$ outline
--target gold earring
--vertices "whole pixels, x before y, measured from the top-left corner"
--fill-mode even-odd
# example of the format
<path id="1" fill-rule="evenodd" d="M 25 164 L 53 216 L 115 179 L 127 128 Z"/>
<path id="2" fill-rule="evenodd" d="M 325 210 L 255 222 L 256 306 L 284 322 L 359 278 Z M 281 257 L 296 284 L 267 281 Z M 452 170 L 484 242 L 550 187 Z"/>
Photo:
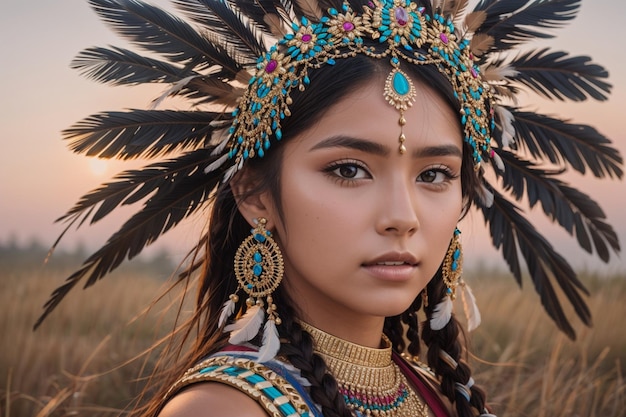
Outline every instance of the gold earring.
<path id="1" fill-rule="evenodd" d="M 284 263 L 281 251 L 269 231 L 265 229 L 267 222 L 266 218 L 258 218 L 256 222 L 256 226 L 238 248 L 234 258 L 234 273 L 239 285 L 237 291 L 230 295 L 223 307 L 217 324 L 221 328 L 235 312 L 238 297 L 236 293 L 241 289 L 248 295 L 246 312 L 233 323 L 224 327 L 224 332 L 230 332 L 229 343 L 239 345 L 250 341 L 257 336 L 264 322 L 262 343 L 259 349 L 258 361 L 262 363 L 272 359 L 277 355 L 280 347 L 279 333 L 276 326 L 281 324 L 272 295 L 282 280 L 284 273 Z M 265 296 L 265 303 L 261 300 Z"/>
<path id="2" fill-rule="evenodd" d="M 459 280 L 462 274 L 462 250 L 460 240 L 461 231 L 457 228 L 455 228 L 454 234 L 443 262 L 442 271 L 442 275 L 443 281 L 447 287 L 446 293 L 453 301 L 456 297 L 456 289 L 459 284 Z"/>
<path id="3" fill-rule="evenodd" d="M 282 280 L 284 273 L 284 262 L 280 249 L 272 237 L 271 232 L 265 229 L 267 222 L 266 218 L 259 218 L 255 229 L 251 230 L 251 235 L 242 242 L 235 255 L 234 262 L 234 272 L 240 287 L 249 297 L 247 301 L 248 307 L 262 303 L 261 299 L 266 296 L 268 319 L 275 320 L 277 325 L 281 323 L 276 313 L 276 307 L 273 303 L 272 294 Z"/>

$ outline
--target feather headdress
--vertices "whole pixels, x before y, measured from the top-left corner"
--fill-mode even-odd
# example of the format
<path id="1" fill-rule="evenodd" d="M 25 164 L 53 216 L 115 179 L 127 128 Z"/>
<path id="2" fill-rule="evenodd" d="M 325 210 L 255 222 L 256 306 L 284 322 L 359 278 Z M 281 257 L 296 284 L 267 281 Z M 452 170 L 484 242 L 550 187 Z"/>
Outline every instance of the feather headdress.
<path id="1" fill-rule="evenodd" d="M 101 19 L 143 53 L 117 47 L 99 47 L 84 49 L 71 65 L 92 80 L 113 85 L 165 84 L 165 95 L 181 97 L 189 101 L 191 111 L 148 109 L 102 112 L 82 120 L 63 133 L 72 151 L 102 158 L 132 159 L 141 157 L 155 160 L 143 169 L 123 171 L 111 181 L 83 196 L 59 221 L 67 223 L 66 231 L 73 225 L 98 222 L 120 205 L 143 204 L 95 253 L 52 294 L 36 327 L 81 280 L 89 287 L 186 218 L 199 212 L 224 176 L 239 168 L 234 158 L 224 156 L 233 148 L 229 142 L 238 107 L 261 61 L 281 39 L 288 39 L 306 19 L 312 27 L 331 17 L 328 10 L 342 11 L 347 4 L 357 16 L 374 3 L 387 8 L 412 6 L 404 0 L 362 1 L 306 0 L 172 0 L 184 19 L 141 0 L 88 0 Z M 515 98 L 521 88 L 545 97 L 564 101 L 605 100 L 610 92 L 606 71 L 589 58 L 546 49 L 520 50 L 533 39 L 553 37 L 551 32 L 576 16 L 581 0 L 481 0 L 472 11 L 464 0 L 447 0 L 426 4 L 422 16 L 438 16 L 445 27 L 454 28 L 459 37 L 467 41 L 475 67 L 487 85 L 493 109 L 490 155 L 494 175 L 482 177 L 483 189 L 476 202 L 490 231 L 493 245 L 499 249 L 519 284 L 524 263 L 545 308 L 560 329 L 572 338 L 576 335 L 561 306 L 555 286 L 559 286 L 584 324 L 591 324 L 590 313 L 582 295 L 588 293 L 565 258 L 559 254 L 525 215 L 521 205 L 541 206 L 546 216 L 574 237 L 582 248 L 608 262 L 611 252 L 620 252 L 617 235 L 606 221 L 604 212 L 590 197 L 563 181 L 558 175 L 569 169 L 599 177 L 622 178 L 624 160 L 608 139 L 592 127 L 520 108 Z"/>

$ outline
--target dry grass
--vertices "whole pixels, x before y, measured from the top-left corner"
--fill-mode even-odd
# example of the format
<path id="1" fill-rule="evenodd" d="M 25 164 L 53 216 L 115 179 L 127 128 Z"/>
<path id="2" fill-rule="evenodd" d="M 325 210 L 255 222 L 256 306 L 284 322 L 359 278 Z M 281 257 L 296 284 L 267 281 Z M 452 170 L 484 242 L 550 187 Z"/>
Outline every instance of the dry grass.
<path id="1" fill-rule="evenodd" d="M 0 304 L 3 313 L 0 322 L 0 331 L 2 335 L 0 367 L 0 417 L 95 415 L 117 415 L 141 389 L 141 382 L 137 381 L 150 366 L 143 358 L 126 365 L 127 361 L 150 346 L 156 338 L 170 328 L 166 322 L 156 322 L 157 311 L 150 316 L 132 320 L 161 292 L 163 281 L 135 268 L 127 268 L 84 291 L 78 289 L 63 302 L 35 333 L 32 328 L 50 293 L 73 271 L 61 265 L 42 267 L 40 261 L 27 264 L 2 259 L 0 263 Z"/>
<path id="2" fill-rule="evenodd" d="M 137 379 L 150 371 L 150 358 L 124 364 L 131 358 L 148 347 L 171 327 L 166 318 L 157 322 L 155 317 L 163 317 L 159 312 L 138 320 L 131 321 L 162 290 L 162 281 L 154 279 L 155 271 L 140 268 L 126 269 L 91 288 L 71 295 L 35 333 L 32 327 L 48 295 L 72 271 L 61 264 L 43 268 L 32 262 L 17 262 L 0 257 L 0 304 L 3 313 L 0 319 L 1 348 L 0 367 L 0 417 L 53 416 L 116 416 L 142 388 Z M 471 279 L 483 316 L 483 324 L 472 336 L 473 365 L 477 382 L 484 387 L 498 416 L 581 417 L 626 417 L 626 382 L 622 373 L 626 355 L 626 333 L 622 322 L 625 315 L 626 277 L 604 278 L 586 277 L 585 282 L 593 294 L 589 300 L 595 322 L 593 330 L 578 326 L 579 341 L 571 342 L 559 333 L 543 312 L 532 289 L 519 290 L 510 278 L 495 277 L 491 274 L 481 274 L 481 278 Z"/>
<path id="3" fill-rule="evenodd" d="M 626 334 L 623 323 L 626 312 L 626 306 L 623 301 L 626 296 L 626 277 L 603 278 L 588 276 L 583 279 L 592 295 L 588 300 L 594 321 L 593 329 L 580 324 L 576 325 L 577 341 L 572 341 L 559 332 L 544 312 L 532 288 L 519 289 L 509 277 L 495 279 L 487 276 L 471 280 L 483 314 L 483 323 L 472 336 L 473 365 L 477 380 L 486 388 L 491 403 L 499 416 L 576 417 L 626 417 L 626 383 L 623 372 L 626 361 Z M 574 314 L 567 314 L 576 322 Z"/>

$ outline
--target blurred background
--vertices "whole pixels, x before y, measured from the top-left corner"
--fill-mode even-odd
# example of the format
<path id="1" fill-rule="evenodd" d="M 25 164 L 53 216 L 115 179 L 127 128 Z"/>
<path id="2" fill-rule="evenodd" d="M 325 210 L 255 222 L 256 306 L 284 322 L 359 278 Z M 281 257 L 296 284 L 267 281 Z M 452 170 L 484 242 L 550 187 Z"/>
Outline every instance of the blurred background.
<path id="1" fill-rule="evenodd" d="M 109 45 L 130 46 L 103 25 L 84 0 L 40 1 L 4 0 L 0 23 L 0 239 L 0 417 L 16 416 L 115 415 L 137 394 L 154 358 L 151 354 L 125 364 L 172 327 L 173 313 L 161 313 L 173 299 L 166 298 L 145 316 L 142 309 L 162 291 L 165 280 L 196 241 L 206 220 L 198 216 L 163 238 L 143 256 L 86 292 L 76 290 L 35 334 L 30 330 L 50 292 L 78 267 L 90 251 L 99 247 L 133 210 L 124 210 L 95 226 L 68 233 L 49 264 L 43 265 L 46 252 L 64 228 L 54 222 L 82 195 L 122 170 L 144 165 L 141 161 L 125 163 L 92 159 L 70 153 L 62 139 L 61 131 L 79 120 L 99 111 L 146 107 L 165 87 L 132 88 L 102 86 L 86 79 L 68 67 L 73 57 L 85 47 Z M 499 416 L 590 416 L 623 417 L 626 406 L 626 385 L 623 366 L 626 359 L 626 338 L 622 319 L 626 314 L 626 261 L 613 255 L 608 265 L 581 251 L 566 233 L 542 220 L 537 225 L 574 266 L 592 295 L 588 299 L 595 320 L 592 330 L 577 323 L 578 340 L 574 343 L 558 332 L 541 307 L 527 279 L 521 292 L 488 239 L 481 216 L 472 212 L 462 225 L 467 277 L 472 284 L 483 314 L 483 324 L 472 337 L 472 363 L 477 373 L 476 379 L 485 387 Z M 575 55 L 590 55 L 609 70 L 613 90 L 608 102 L 561 103 L 526 100 L 527 108 L 593 125 L 614 141 L 622 156 L 626 155 L 626 53 L 622 42 L 626 42 L 626 3 L 616 0 L 585 0 L 578 17 L 565 28 L 554 32 L 558 38 L 527 46 L 567 51 Z M 588 179 L 572 174 L 567 179 L 601 203 L 623 246 L 626 242 L 626 181 Z M 167 0 L 151 0 L 154 4 L 170 6 Z"/>

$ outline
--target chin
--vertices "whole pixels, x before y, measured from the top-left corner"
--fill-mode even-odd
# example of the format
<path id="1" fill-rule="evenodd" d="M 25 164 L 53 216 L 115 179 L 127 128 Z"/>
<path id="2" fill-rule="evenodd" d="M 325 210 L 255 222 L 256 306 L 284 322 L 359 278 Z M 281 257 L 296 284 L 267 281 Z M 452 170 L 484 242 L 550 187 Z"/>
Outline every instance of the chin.
<path id="1" fill-rule="evenodd" d="M 370 304 L 371 306 L 375 306 L 375 314 L 373 311 L 371 312 L 378 316 L 390 317 L 399 315 L 404 313 L 411 305 L 416 297 L 410 298 L 405 297 L 399 298 L 393 298 L 389 297 L 388 299 L 382 300 L 377 303 Z"/>

